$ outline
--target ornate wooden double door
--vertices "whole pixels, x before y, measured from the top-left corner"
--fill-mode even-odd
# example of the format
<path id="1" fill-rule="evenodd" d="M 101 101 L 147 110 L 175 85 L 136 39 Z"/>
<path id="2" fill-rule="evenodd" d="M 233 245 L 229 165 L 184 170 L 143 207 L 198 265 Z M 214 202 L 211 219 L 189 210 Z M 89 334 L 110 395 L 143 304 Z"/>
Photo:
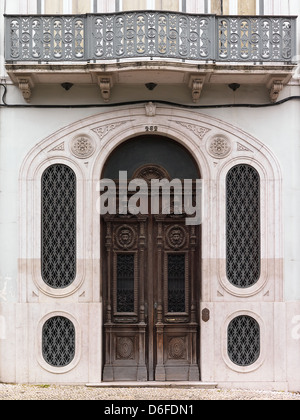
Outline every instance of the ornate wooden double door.
<path id="1" fill-rule="evenodd" d="M 133 216 L 118 215 L 106 217 L 104 221 L 105 241 L 104 252 L 106 256 L 103 264 L 104 328 L 104 364 L 103 381 L 200 381 L 199 362 L 199 312 L 200 274 L 198 226 L 186 226 L 185 217 L 172 215 L 161 215 Z"/>

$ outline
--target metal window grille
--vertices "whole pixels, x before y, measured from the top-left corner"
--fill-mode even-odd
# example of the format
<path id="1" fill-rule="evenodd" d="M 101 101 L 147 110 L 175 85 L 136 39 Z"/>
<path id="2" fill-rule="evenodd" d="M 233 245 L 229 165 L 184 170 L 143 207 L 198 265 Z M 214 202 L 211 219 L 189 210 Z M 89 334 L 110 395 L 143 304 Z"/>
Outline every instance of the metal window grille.
<path id="1" fill-rule="evenodd" d="M 134 307 L 134 290 L 135 268 L 135 258 L 134 254 L 119 254 L 117 257 L 117 312 L 122 313 L 133 313 L 135 308 Z"/>
<path id="2" fill-rule="evenodd" d="M 185 301 L 185 261 L 186 257 L 185 254 L 169 254 L 168 257 L 168 312 L 175 313 L 182 313 L 186 312 Z"/>
<path id="3" fill-rule="evenodd" d="M 228 329 L 228 355 L 233 363 L 239 366 L 245 367 L 250 366 L 258 360 L 260 356 L 260 327 L 257 321 L 251 317 L 247 316 L 239 316 L 230 322 Z"/>
<path id="4" fill-rule="evenodd" d="M 76 275 L 76 176 L 73 170 L 66 165 L 56 164 L 47 168 L 42 177 L 42 242 L 41 257 L 42 277 L 46 284 L 51 287 L 57 289 L 61 289 L 70 286 L 75 279 Z"/>
<path id="5" fill-rule="evenodd" d="M 261 240 L 260 217 L 260 177 L 256 169 L 248 165 L 243 164 L 233 167 L 228 174 L 226 182 L 227 191 L 227 195 L 226 199 L 227 203 L 226 217 L 227 221 L 227 237 L 226 241 L 227 255 L 227 276 L 230 282 L 235 286 L 241 288 L 248 288 L 256 284 L 260 277 L 261 269 Z"/>
<path id="6" fill-rule="evenodd" d="M 75 356 L 75 328 L 72 322 L 64 317 L 58 316 L 50 319 L 44 324 L 42 332 L 42 353 L 45 360 L 48 364 L 54 367 L 64 367 L 69 365 L 73 360 Z"/>

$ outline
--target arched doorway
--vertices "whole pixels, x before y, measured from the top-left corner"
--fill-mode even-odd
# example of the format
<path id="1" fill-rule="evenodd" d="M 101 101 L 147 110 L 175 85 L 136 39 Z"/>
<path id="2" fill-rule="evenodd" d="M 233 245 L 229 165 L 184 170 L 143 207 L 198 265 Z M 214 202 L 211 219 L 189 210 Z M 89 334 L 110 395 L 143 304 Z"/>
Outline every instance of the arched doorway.
<path id="1" fill-rule="evenodd" d="M 200 381 L 199 363 L 200 335 L 199 326 L 200 276 L 200 226 L 186 226 L 186 213 L 177 211 L 175 195 L 171 196 L 169 212 L 165 212 L 163 199 L 159 198 L 159 210 L 155 215 L 149 211 L 142 214 L 110 214 L 102 217 L 102 258 L 104 341 L 104 362 L 103 381 Z M 119 193 L 121 186 L 118 180 L 119 171 L 126 171 L 128 181 L 135 179 L 143 179 L 148 186 L 146 204 L 154 197 L 150 193 L 151 179 L 181 180 L 188 179 L 195 180 L 200 178 L 199 170 L 193 158 L 185 148 L 169 138 L 149 135 L 136 137 L 124 143 L 115 150 L 108 159 L 103 171 L 102 178 L 114 180 Z"/>

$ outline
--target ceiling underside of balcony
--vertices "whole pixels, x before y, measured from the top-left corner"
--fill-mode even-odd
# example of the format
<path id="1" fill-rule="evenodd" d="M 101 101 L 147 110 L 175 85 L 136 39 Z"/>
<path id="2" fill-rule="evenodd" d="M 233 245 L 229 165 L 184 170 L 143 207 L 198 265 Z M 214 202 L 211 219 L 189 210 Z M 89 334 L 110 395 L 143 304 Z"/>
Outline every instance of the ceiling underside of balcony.
<path id="1" fill-rule="evenodd" d="M 252 65 L 244 63 L 235 64 L 231 63 L 203 63 L 201 64 L 165 61 L 153 61 L 100 64 L 58 63 L 48 64 L 24 63 L 6 64 L 7 72 L 14 84 L 19 85 L 25 99 L 29 102 L 32 90 L 39 85 L 45 85 L 69 83 L 75 85 L 99 85 L 105 103 L 110 101 L 110 91 L 124 85 L 135 86 L 148 84 L 178 86 L 183 85 L 190 89 L 192 102 L 197 102 L 200 98 L 203 87 L 207 85 L 227 85 L 231 84 L 248 85 L 259 85 L 270 90 L 271 101 L 276 102 L 280 91 L 291 79 L 295 66 L 286 64 L 270 63 L 263 65 Z"/>

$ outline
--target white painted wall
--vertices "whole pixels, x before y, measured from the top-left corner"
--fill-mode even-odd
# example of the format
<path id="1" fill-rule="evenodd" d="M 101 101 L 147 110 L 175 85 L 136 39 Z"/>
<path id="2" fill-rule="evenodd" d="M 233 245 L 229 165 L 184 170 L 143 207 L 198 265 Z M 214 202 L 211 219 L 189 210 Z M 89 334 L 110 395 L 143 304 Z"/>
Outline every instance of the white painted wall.
<path id="1" fill-rule="evenodd" d="M 187 13 L 204 13 L 205 10 L 204 5 L 204 1 L 192 0 L 187 0 L 186 5 L 187 9 Z"/>
<path id="2" fill-rule="evenodd" d="M 115 12 L 115 1 L 109 0 L 98 0 L 98 5 L 97 3 L 98 8 L 98 10 L 101 14 L 102 10 L 104 14 L 105 13 Z"/>
<path id="3" fill-rule="evenodd" d="M 300 6 L 298 0 L 264 0 L 265 15 L 289 15 L 298 14 Z M 1 0 L 2 6 L 3 8 L 5 4 L 5 13 L 12 14 L 29 14 L 37 12 L 37 0 Z M 192 13 L 204 13 L 204 0 L 187 0 L 187 12 Z M 115 0 L 98 0 L 97 6 L 100 13 L 115 12 Z M 237 9 L 237 0 L 230 0 L 231 2 L 230 8 L 232 13 L 235 14 Z"/>

